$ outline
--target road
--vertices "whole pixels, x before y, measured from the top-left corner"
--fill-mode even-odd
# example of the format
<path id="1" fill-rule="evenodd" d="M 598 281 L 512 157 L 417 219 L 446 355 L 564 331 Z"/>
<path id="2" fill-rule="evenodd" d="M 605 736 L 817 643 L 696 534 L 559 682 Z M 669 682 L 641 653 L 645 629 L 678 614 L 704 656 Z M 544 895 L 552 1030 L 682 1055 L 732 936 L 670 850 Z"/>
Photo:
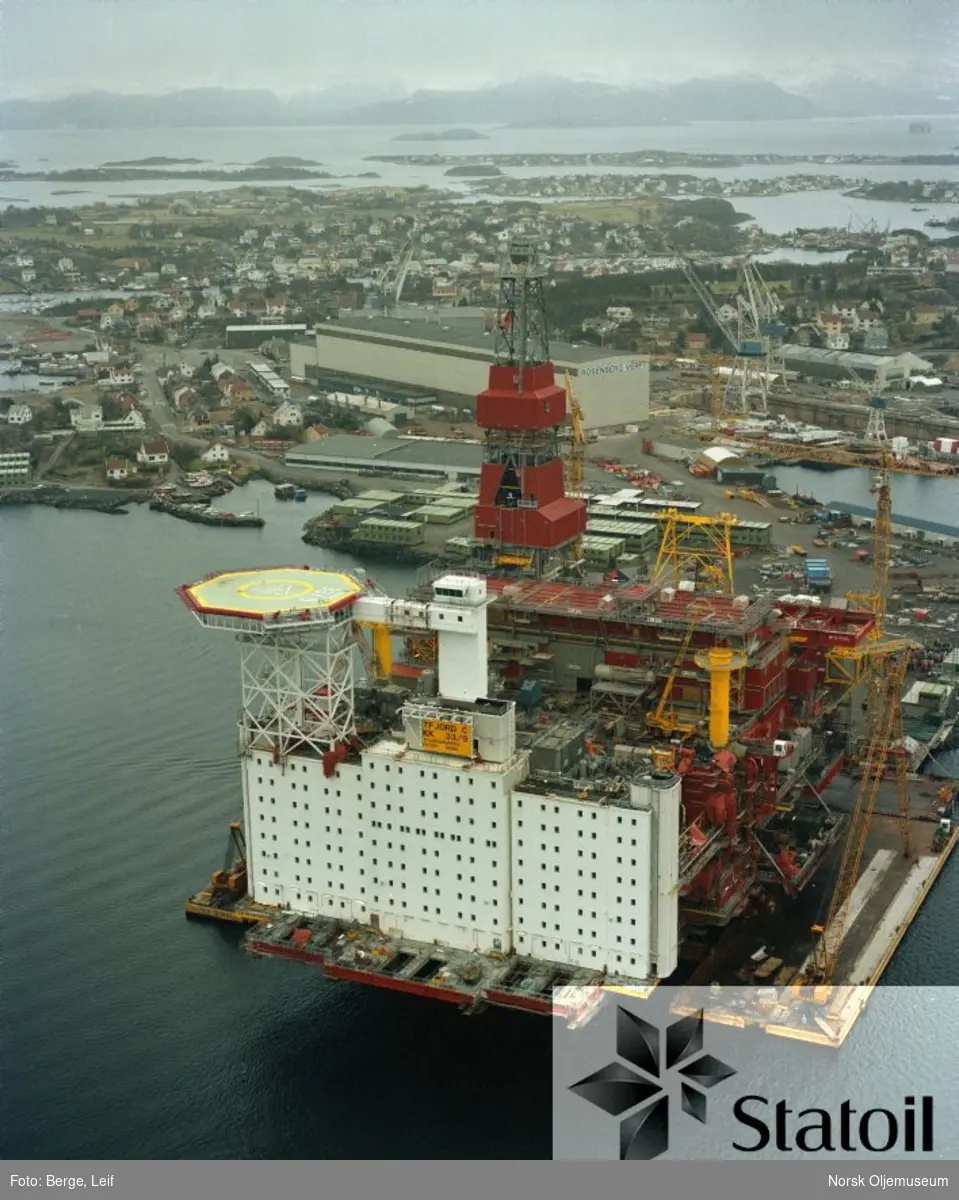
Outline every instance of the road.
<path id="1" fill-rule="evenodd" d="M 141 371 L 139 375 L 142 402 L 148 413 L 152 423 L 159 431 L 168 436 L 176 436 L 178 432 L 174 413 L 165 396 L 157 374 L 158 370 L 162 368 L 166 353 L 161 348 L 145 347 L 140 352 Z"/>

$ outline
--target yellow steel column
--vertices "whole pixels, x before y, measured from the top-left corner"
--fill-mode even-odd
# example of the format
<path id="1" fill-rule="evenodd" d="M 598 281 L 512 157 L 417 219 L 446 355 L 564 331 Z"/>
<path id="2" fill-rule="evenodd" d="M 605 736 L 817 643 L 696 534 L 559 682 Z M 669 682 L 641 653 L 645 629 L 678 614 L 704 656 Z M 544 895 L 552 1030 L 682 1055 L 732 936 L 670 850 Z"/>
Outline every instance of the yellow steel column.
<path id="1" fill-rule="evenodd" d="M 713 749 L 721 749 L 729 744 L 731 672 L 746 666 L 746 654 L 724 647 L 714 647 L 696 653 L 695 660 L 698 666 L 708 671 L 710 676 L 709 740 Z"/>
<path id="2" fill-rule="evenodd" d="M 384 678 L 390 678 L 392 670 L 392 647 L 389 625 L 380 623 L 372 625 L 374 657 L 379 675 Z"/>

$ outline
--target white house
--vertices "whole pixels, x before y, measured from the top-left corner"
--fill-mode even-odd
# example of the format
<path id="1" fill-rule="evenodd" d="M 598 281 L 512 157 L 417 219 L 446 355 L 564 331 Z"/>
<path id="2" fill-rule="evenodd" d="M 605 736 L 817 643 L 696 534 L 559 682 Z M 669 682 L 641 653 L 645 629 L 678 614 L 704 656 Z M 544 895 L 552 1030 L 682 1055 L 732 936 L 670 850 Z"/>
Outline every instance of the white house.
<path id="1" fill-rule="evenodd" d="M 631 307 L 625 306 L 611 306 L 606 308 L 606 316 L 611 320 L 617 322 L 630 322 L 633 318 L 633 311 Z"/>
<path id="2" fill-rule="evenodd" d="M 285 402 L 278 406 L 273 415 L 273 426 L 280 427 L 301 426 L 303 422 L 303 413 L 299 405 L 289 402 Z"/>
<path id="3" fill-rule="evenodd" d="M 70 417 L 71 423 L 75 430 L 82 433 L 93 433 L 100 432 L 103 428 L 103 414 L 101 405 L 82 404 L 71 412 Z"/>
<path id="4" fill-rule="evenodd" d="M 169 462 L 169 452 L 167 442 L 162 439 L 142 442 L 137 453 L 137 462 L 146 465 L 163 465 Z"/>
<path id="5" fill-rule="evenodd" d="M 119 481 L 127 478 L 131 473 L 135 473 L 136 468 L 127 460 L 119 458 L 109 458 L 106 462 L 106 476 L 108 480 L 115 481 Z"/>
<path id="6" fill-rule="evenodd" d="M 834 350 L 848 350 L 850 343 L 849 335 L 845 332 L 833 330 L 826 334 L 825 341 L 826 348 Z"/>
<path id="7" fill-rule="evenodd" d="M 231 368 L 225 362 L 215 362 L 211 368 L 211 374 L 214 381 L 218 383 L 225 377 L 232 374 Z"/>
<path id="8" fill-rule="evenodd" d="M 268 432 L 269 426 L 266 421 L 261 419 L 249 432 L 249 436 L 253 438 L 264 438 Z"/>
<path id="9" fill-rule="evenodd" d="M 60 273 L 66 274 L 72 272 L 74 269 L 74 262 L 72 258 L 67 256 L 59 258 L 57 265 L 57 268 Z"/>
<path id="10" fill-rule="evenodd" d="M 216 442 L 200 454 L 201 461 L 208 464 L 220 464 L 230 462 L 230 455 L 228 450 L 221 442 Z"/>
<path id="11" fill-rule="evenodd" d="M 146 428 L 146 422 L 141 412 L 135 408 L 128 411 L 123 417 L 117 420 L 103 423 L 102 429 L 108 431 L 121 431 L 130 430 L 141 431 Z"/>
<path id="12" fill-rule="evenodd" d="M 10 425 L 26 425 L 33 419 L 33 411 L 27 404 L 16 404 L 11 406 L 7 413 L 7 420 Z"/>

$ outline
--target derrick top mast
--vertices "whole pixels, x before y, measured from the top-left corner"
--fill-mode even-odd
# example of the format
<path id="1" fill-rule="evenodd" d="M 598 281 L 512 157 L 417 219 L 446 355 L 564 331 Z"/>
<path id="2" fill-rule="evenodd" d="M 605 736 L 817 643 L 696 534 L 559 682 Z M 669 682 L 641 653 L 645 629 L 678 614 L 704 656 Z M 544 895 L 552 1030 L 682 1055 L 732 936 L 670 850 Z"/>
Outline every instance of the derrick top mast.
<path id="1" fill-rule="evenodd" d="M 546 268 L 540 262 L 535 241 L 525 237 L 511 237 L 507 244 L 501 269 L 494 361 L 489 370 L 489 387 L 477 397 L 477 424 L 485 431 L 485 448 L 475 520 L 475 536 L 489 552 L 492 566 L 506 562 L 528 566 L 538 572 L 554 559 L 572 550 L 586 529 L 586 502 L 565 494 L 565 471 L 559 445 L 559 432 L 567 423 L 566 389 L 556 383 L 554 366 L 549 357 L 545 295 Z"/>
<path id="2" fill-rule="evenodd" d="M 494 353 L 497 364 L 516 368 L 516 390 L 521 393 L 524 389 L 524 374 L 527 367 L 541 366 L 550 362 L 546 322 L 545 291 L 546 267 L 540 262 L 534 238 L 512 237 L 508 242 L 501 267 Z"/>

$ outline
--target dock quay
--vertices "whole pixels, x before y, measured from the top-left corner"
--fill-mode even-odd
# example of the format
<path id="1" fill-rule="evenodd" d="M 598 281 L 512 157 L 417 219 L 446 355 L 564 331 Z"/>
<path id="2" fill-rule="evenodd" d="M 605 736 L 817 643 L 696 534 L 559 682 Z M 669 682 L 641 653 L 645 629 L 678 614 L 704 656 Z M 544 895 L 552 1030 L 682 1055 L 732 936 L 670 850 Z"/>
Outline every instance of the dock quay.
<path id="1" fill-rule="evenodd" d="M 151 510 L 165 513 L 179 519 L 209 526 L 224 527 L 239 527 L 262 528 L 266 521 L 252 512 L 238 514 L 218 511 L 201 504 L 179 504 L 169 500 L 153 498 L 149 506 Z"/>
<path id="2" fill-rule="evenodd" d="M 43 506 L 56 508 L 99 512 L 114 515 L 127 515 L 127 506 L 145 502 L 149 496 L 142 490 L 128 490 L 85 488 L 70 488 L 52 484 L 43 484 L 30 487 L 20 487 L 0 490 L 0 506 Z"/>
<path id="3" fill-rule="evenodd" d="M 879 849 L 869 859 L 850 896 L 846 928 L 838 970 L 839 983 L 824 989 L 798 986 L 790 980 L 800 978 L 811 954 L 798 967 L 777 969 L 777 983 L 702 987 L 690 992 L 680 990 L 670 1009 L 679 1016 L 702 1011 L 707 1021 L 740 1028 L 759 1028 L 772 1035 L 838 1049 L 846 1041 L 892 958 L 940 876 L 959 841 L 959 827 L 953 829 L 943 848 L 932 853 L 933 836 L 928 820 L 918 818 L 912 822 L 911 834 L 922 851 L 907 861 L 896 847 Z M 880 835 L 890 841 L 897 836 L 890 818 L 878 817 Z"/>

